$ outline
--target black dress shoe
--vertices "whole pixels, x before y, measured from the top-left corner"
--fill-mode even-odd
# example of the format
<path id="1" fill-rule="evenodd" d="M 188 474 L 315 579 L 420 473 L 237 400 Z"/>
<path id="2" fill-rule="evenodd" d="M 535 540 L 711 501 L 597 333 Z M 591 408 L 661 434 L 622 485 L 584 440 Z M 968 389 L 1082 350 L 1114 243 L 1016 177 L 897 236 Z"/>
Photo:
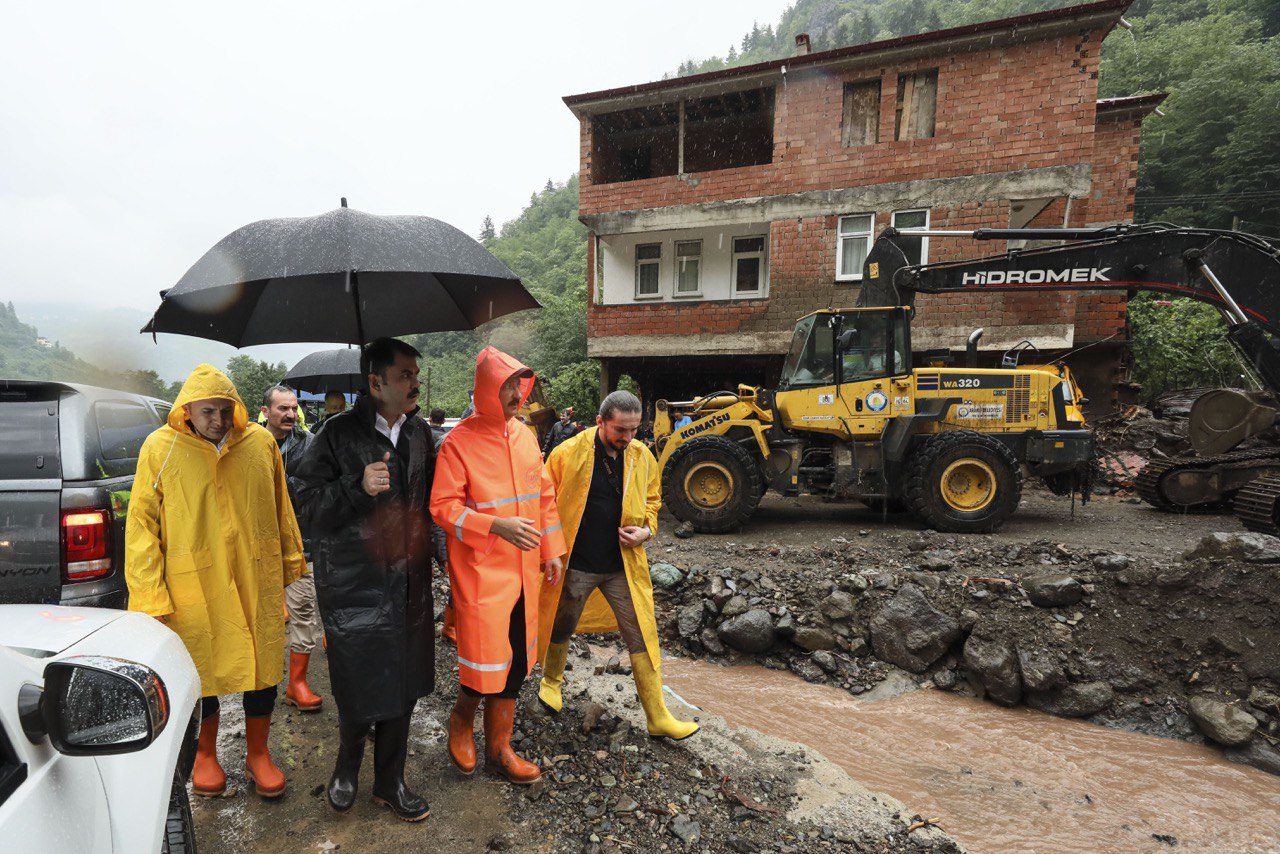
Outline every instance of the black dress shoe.
<path id="1" fill-rule="evenodd" d="M 408 789 L 404 780 L 404 768 L 406 763 L 410 716 L 377 722 L 375 734 L 375 780 L 372 792 L 374 802 L 388 807 L 400 820 L 412 822 L 420 821 L 428 817 L 430 809 L 426 800 Z"/>
<path id="2" fill-rule="evenodd" d="M 338 812 L 347 812 L 354 804 L 358 787 L 358 777 L 364 751 L 365 735 L 368 725 L 343 725 L 339 724 L 340 742 L 335 768 L 327 789 L 327 797 L 331 806 Z"/>

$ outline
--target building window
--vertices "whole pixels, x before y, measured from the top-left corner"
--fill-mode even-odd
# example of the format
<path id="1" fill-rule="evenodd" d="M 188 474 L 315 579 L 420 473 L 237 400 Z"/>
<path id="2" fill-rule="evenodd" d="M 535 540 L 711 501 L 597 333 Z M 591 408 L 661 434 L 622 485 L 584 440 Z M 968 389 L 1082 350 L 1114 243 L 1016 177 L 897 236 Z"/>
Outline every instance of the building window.
<path id="1" fill-rule="evenodd" d="M 937 68 L 913 73 L 899 75 L 896 106 L 895 140 L 930 138 L 934 136 L 937 86 Z"/>
<path id="2" fill-rule="evenodd" d="M 892 227 L 904 233 L 897 242 L 904 251 L 909 264 L 916 265 L 927 263 L 928 257 L 928 240 L 927 236 L 915 237 L 906 236 L 912 231 L 927 229 L 929 224 L 929 210 L 909 210 L 893 212 Z"/>
<path id="3" fill-rule="evenodd" d="M 874 144 L 878 141 L 879 117 L 881 90 L 881 83 L 879 79 L 871 81 L 845 84 L 843 96 L 842 147 L 853 147 Z"/>
<path id="4" fill-rule="evenodd" d="M 677 241 L 675 245 L 676 253 L 675 287 L 674 295 L 678 297 L 687 296 L 701 296 L 701 290 L 700 281 L 702 240 L 692 240 L 690 241 Z"/>
<path id="5" fill-rule="evenodd" d="M 869 249 L 874 228 L 874 214 L 859 214 L 839 217 L 838 228 L 837 259 L 837 281 L 861 281 L 863 274 L 863 266 Z"/>
<path id="6" fill-rule="evenodd" d="M 752 297 L 763 296 L 765 287 L 766 262 L 765 257 L 766 238 L 763 236 L 733 237 L 732 275 L 733 279 L 733 294 L 737 296 Z"/>
<path id="7" fill-rule="evenodd" d="M 636 245 L 636 274 L 635 297 L 639 299 L 660 298 L 660 285 L 661 243 Z"/>

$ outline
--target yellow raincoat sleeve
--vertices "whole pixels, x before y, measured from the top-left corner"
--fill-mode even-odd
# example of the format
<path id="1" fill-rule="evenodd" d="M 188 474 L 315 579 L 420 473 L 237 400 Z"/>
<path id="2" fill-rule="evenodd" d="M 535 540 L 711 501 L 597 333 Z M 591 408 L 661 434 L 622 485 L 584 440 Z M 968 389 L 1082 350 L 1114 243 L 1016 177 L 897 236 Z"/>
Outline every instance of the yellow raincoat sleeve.
<path id="1" fill-rule="evenodd" d="M 541 510 L 541 523 L 540 558 L 544 562 L 566 555 L 567 548 L 558 511 L 555 487 L 546 465 L 542 467 L 540 504 Z"/>
<path id="2" fill-rule="evenodd" d="M 158 479 L 154 441 L 147 441 L 140 454 L 128 510 L 125 539 L 125 576 L 129 594 L 129 609 L 157 617 L 169 615 L 175 611 L 165 579 L 165 556 L 162 548 L 160 516 L 163 499 L 163 487 L 157 488 Z"/>
<path id="3" fill-rule="evenodd" d="M 282 456 L 275 454 L 274 476 L 278 521 L 283 568 L 284 586 L 288 586 L 301 577 L 306 571 L 306 563 L 300 531 L 288 490 L 288 483 Z"/>
<path id="4" fill-rule="evenodd" d="M 642 447 L 642 454 L 640 460 L 647 470 L 646 499 L 646 506 L 645 510 L 646 524 L 652 535 L 656 537 L 658 530 L 658 517 L 661 506 L 661 478 L 659 466 L 651 451 L 646 447 Z"/>
<path id="5" fill-rule="evenodd" d="M 470 508 L 466 505 L 468 475 L 465 465 L 458 453 L 455 443 L 446 440 L 439 448 L 437 458 L 429 508 L 432 517 L 450 539 L 461 541 L 475 550 L 487 552 L 496 544 L 497 535 L 491 533 L 493 517 Z"/>

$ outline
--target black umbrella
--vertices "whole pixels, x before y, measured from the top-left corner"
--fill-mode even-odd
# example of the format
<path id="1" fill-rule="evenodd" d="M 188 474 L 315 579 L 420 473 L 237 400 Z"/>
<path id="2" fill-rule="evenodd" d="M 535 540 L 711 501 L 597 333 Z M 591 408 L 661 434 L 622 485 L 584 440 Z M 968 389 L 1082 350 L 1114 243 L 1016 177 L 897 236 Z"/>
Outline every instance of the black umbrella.
<path id="1" fill-rule="evenodd" d="M 502 315 L 540 306 L 514 273 L 475 240 L 447 223 L 424 216 L 376 216 L 347 208 L 345 198 L 341 207 L 316 217 L 261 220 L 234 231 L 205 254 L 174 287 L 162 293 L 162 303 L 142 332 L 176 333 L 225 342 L 237 347 L 278 342 L 325 341 L 361 344 L 382 336 L 471 329 Z"/>
<path id="2" fill-rule="evenodd" d="M 356 348 L 341 348 L 311 353 L 300 360 L 284 375 L 283 382 L 294 389 L 316 393 L 335 391 L 350 393 L 360 392 L 367 388 L 367 378 L 361 374 L 360 356 L 362 351 Z"/>

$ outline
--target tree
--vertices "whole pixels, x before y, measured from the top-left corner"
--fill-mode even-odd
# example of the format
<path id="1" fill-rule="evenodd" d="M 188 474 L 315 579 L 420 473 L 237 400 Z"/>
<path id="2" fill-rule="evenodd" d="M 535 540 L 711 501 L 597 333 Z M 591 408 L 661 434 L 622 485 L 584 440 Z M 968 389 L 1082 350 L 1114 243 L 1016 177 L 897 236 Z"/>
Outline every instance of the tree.
<path id="1" fill-rule="evenodd" d="M 496 238 L 496 234 L 494 224 L 491 216 L 486 215 L 483 221 L 479 236 L 480 241 L 486 244 Z"/>
<path id="2" fill-rule="evenodd" d="M 276 365 L 254 359 L 248 355 L 240 354 L 229 359 L 227 365 L 227 373 L 247 409 L 252 413 L 251 418 L 255 417 L 266 389 L 281 382 L 288 368 L 283 362 Z"/>

